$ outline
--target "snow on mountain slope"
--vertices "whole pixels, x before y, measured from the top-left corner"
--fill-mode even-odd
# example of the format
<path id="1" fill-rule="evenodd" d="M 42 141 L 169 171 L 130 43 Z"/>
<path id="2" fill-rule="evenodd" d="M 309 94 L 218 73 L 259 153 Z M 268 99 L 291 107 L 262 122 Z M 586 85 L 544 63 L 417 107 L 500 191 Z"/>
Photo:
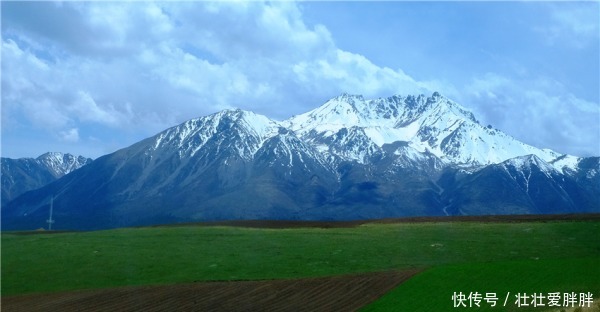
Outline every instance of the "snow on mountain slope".
<path id="1" fill-rule="evenodd" d="M 277 134 L 281 126 L 278 122 L 272 120 L 264 116 L 256 114 L 252 112 L 237 109 L 235 110 L 226 110 L 204 117 L 193 119 L 185 122 L 175 127 L 170 128 L 160 133 L 154 137 L 153 150 L 164 149 L 164 148 L 178 150 L 180 158 L 188 156 L 193 156 L 203 148 L 218 132 L 235 127 L 239 131 L 235 132 L 242 138 L 235 147 L 243 159 L 250 159 L 267 139 Z"/>
<path id="2" fill-rule="evenodd" d="M 369 142 L 360 143 L 366 147 L 371 144 L 378 147 L 394 142 L 401 141 L 409 142 L 409 146 L 420 152 L 430 152 L 446 162 L 464 165 L 478 166 L 499 163 L 511 158 L 533 154 L 552 164 L 561 171 L 564 167 L 573 169 L 577 162 L 577 157 L 560 154 L 548 149 L 540 149 L 521 142 L 497 129 L 482 126 L 467 109 L 435 92 L 431 97 L 420 96 L 397 96 L 367 100 L 361 96 L 344 94 L 328 101 L 320 107 L 306 113 L 292 117 L 282 123 L 297 133 L 306 140 L 316 145 L 322 151 L 327 152 L 345 159 L 364 161 L 364 151 L 357 151 L 353 154 L 348 151 L 341 152 L 337 149 L 331 148 L 329 144 L 343 134 L 342 129 L 348 129 L 348 134 L 362 132 Z M 376 153 L 371 146 L 371 153 Z"/>
<path id="3" fill-rule="evenodd" d="M 1 178 L 2 191 L 1 200 L 3 204 L 11 200 L 28 191 L 36 189 L 48 184 L 77 169 L 92 162 L 91 158 L 86 158 L 82 156 L 77 156 L 55 152 L 48 152 L 36 158 L 26 158 L 12 159 L 3 157 L 1 160 L 1 169 L 2 173 Z"/>
<path id="4" fill-rule="evenodd" d="M 138 163 L 144 164 L 138 174 L 140 175 L 123 190 L 123 194 L 129 194 L 139 192 L 158 192 L 163 188 L 173 185 L 187 185 L 196 181 L 196 177 L 210 168 L 223 167 L 222 175 L 227 175 L 224 171 L 243 171 L 243 167 L 251 162 L 266 141 L 277 135 L 282 128 L 279 123 L 261 115 L 252 112 L 236 109 L 222 111 L 206 116 L 189 120 L 177 126 L 165 130 L 129 148 L 124 149 L 113 177 L 120 177 L 120 171 L 135 170 Z M 158 172 L 161 176 L 156 178 Z"/>
<path id="5" fill-rule="evenodd" d="M 600 205 L 600 157 L 579 158 L 529 146 L 493 128 L 480 125 L 470 111 L 434 92 L 432 96 L 395 96 L 383 99 L 366 100 L 360 96 L 342 95 L 307 113 L 280 122 L 243 110 L 228 110 L 188 121 L 98 159 L 55 181 L 47 171 L 42 177 L 53 181 L 45 186 L 32 188 L 36 179 L 26 179 L 24 185 L 32 191 L 14 197 L 5 168 L 12 167 L 26 173 L 39 164 L 32 159 L 24 165 L 3 160 L 2 198 L 9 198 L 3 204 L 2 225 L 3 229 L 34 229 L 45 223 L 49 201 L 53 198 L 54 208 L 61 221 L 55 224 L 65 229 L 95 229 L 168 223 L 242 219 L 329 220 L 369 219 L 414 216 L 597 212 Z M 57 168 L 73 161 L 60 155 L 48 154 L 45 159 Z"/>
<path id="6" fill-rule="evenodd" d="M 394 165 L 401 168 L 413 168 L 426 169 L 424 168 L 418 168 L 424 164 L 428 164 L 432 165 L 432 170 L 437 170 L 441 169 L 444 164 L 441 160 L 434 155 L 430 153 L 422 153 L 409 146 L 404 146 L 399 148 L 394 151 L 394 155 L 397 156 L 396 160 L 394 161 Z"/>
<path id="7" fill-rule="evenodd" d="M 266 140 L 254 157 L 259 161 L 259 163 L 264 164 L 270 167 L 277 166 L 275 167 L 285 168 L 284 171 L 290 173 L 292 169 L 301 170 L 309 172 L 324 170 L 334 172 L 334 169 L 330 167 L 328 163 L 317 150 L 300 139 L 292 132 L 284 128 L 280 128 L 279 133 Z"/>
<path id="8" fill-rule="evenodd" d="M 71 172 L 91 162 L 91 159 L 80 156 L 75 156 L 67 153 L 65 154 L 58 152 L 48 152 L 36 158 L 36 161 L 47 168 L 56 178 L 58 178 Z"/>
<path id="9" fill-rule="evenodd" d="M 532 167 L 537 167 L 540 171 L 548 176 L 554 174 L 559 174 L 558 170 L 549 164 L 538 157 L 534 155 L 527 155 L 513 158 L 505 161 L 500 164 L 505 168 L 510 167 L 516 168 L 520 172 L 530 172 L 532 169 Z"/>
<path id="10" fill-rule="evenodd" d="M 583 158 L 565 154 L 565 155 L 560 156 L 550 162 L 551 166 L 552 165 L 560 171 L 564 173 L 569 173 L 578 168 L 580 162 Z"/>
<path id="11" fill-rule="evenodd" d="M 319 157 L 332 165 L 340 161 L 354 161 L 364 164 L 369 163 L 372 158 L 382 154 L 384 145 L 396 142 L 406 142 L 407 146 L 396 153 L 407 153 L 399 159 L 420 159 L 414 153 L 430 153 L 446 164 L 453 164 L 468 168 L 500 163 L 508 159 L 528 155 L 535 155 L 562 172 L 568 172 L 576 169 L 579 158 L 560 154 L 548 149 L 540 149 L 521 142 L 497 129 L 482 126 L 467 109 L 435 92 L 430 97 L 409 95 L 366 100 L 362 96 L 343 94 L 328 101 L 320 107 L 282 122 L 275 121 L 252 112 L 240 110 L 226 110 L 207 116 L 190 120 L 153 136 L 153 147 L 145 152 L 150 155 L 157 150 L 177 151 L 180 159 L 194 156 L 210 144 L 216 144 L 216 150 L 230 148 L 245 161 L 251 160 L 264 143 L 284 129 L 292 130 L 294 135 L 321 153 Z M 215 136 L 227 129 L 229 138 Z"/>

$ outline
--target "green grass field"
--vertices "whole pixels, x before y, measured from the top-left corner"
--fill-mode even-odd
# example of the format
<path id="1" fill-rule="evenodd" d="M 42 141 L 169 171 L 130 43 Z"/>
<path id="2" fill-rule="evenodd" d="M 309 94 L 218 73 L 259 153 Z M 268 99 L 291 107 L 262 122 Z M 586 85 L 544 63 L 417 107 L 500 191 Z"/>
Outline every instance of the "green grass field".
<path id="1" fill-rule="evenodd" d="M 225 227 L 178 227 L 122 229 L 92 232 L 23 235 L 2 233 L 2 295 L 113 287 L 125 285 L 163 284 L 210 280 L 240 280 L 307 277 L 419 267 L 428 269 L 366 308 L 403 311 L 453 309 L 451 297 L 454 291 L 498 292 L 501 298 L 507 292 L 589 291 L 600 298 L 600 221 L 561 221 L 555 222 L 497 223 L 459 222 L 369 224 L 353 228 L 320 229 L 316 228 L 264 229 Z"/>
<path id="2" fill-rule="evenodd" d="M 600 257 L 595 257 L 576 259 L 518 260 L 487 263 L 475 263 L 450 265 L 435 267 L 416 276 L 387 294 L 377 301 L 362 310 L 367 311 L 454 311 L 462 309 L 468 310 L 469 304 L 466 300 L 465 307 L 455 308 L 452 298 L 453 293 L 463 292 L 467 296 L 472 292 L 478 291 L 484 298 L 487 293 L 494 293 L 498 299 L 495 306 L 488 304 L 485 300 L 481 300 L 479 308 L 471 304 L 473 311 L 559 311 L 564 308 L 533 306 L 530 299 L 524 302 L 530 306 L 517 306 L 516 301 L 517 293 L 531 296 L 535 293 L 545 296 L 549 293 L 560 292 L 562 297 L 565 292 L 577 294 L 591 292 L 597 303 L 600 292 Z M 547 297 L 542 302 L 547 305 Z M 593 307 L 599 307 L 594 302 Z M 561 298 L 560 305 L 564 304 Z M 504 302 L 507 296 L 506 306 Z"/>

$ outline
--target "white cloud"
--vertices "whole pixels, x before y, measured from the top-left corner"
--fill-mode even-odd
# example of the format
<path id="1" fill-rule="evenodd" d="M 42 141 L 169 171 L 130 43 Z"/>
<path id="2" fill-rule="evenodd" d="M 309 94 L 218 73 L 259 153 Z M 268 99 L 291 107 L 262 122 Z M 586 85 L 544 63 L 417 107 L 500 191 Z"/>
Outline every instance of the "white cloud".
<path id="1" fill-rule="evenodd" d="M 131 111 L 131 107 L 128 102 L 124 106 L 124 111 L 118 111 L 111 105 L 107 105 L 107 107 L 100 107 L 89 93 L 85 91 L 79 91 L 76 98 L 72 104 L 66 107 L 67 111 L 74 114 L 79 120 L 94 122 L 110 126 L 118 126 L 122 125 L 131 119 L 132 112 Z"/>
<path id="2" fill-rule="evenodd" d="M 50 129 L 56 129 L 68 127 L 77 121 L 96 123 L 118 127 L 126 125 L 131 118 L 132 113 L 130 105 L 125 103 L 120 111 L 110 104 L 99 105 L 90 95 L 87 91 L 77 91 L 81 87 L 86 89 L 85 78 L 79 78 L 85 76 L 90 69 L 101 73 L 101 64 L 85 63 L 76 64 L 67 62 L 53 63 L 43 60 L 30 51 L 21 48 L 15 41 L 9 39 L 3 41 L 2 84 L 3 114 L 19 115 L 21 113 L 31 122 L 32 126 Z M 88 85 L 93 88 L 93 83 Z"/>
<path id="3" fill-rule="evenodd" d="M 481 77 L 475 78 L 472 83 L 465 88 L 461 101 L 474 108 L 476 114 L 485 123 L 489 123 L 520 140 L 541 148 L 549 148 L 562 153 L 570 153 L 580 156 L 600 155 L 600 104 L 584 100 L 567 91 L 561 83 L 544 77 L 539 77 L 532 79 L 511 79 L 497 74 L 489 73 Z M 582 125 L 587 127 L 583 132 Z"/>
<path id="4" fill-rule="evenodd" d="M 82 144 L 99 145 L 83 137 L 79 138 L 79 132 L 100 138 L 113 131 L 136 133 L 125 137 L 131 141 L 110 142 L 111 146 L 123 146 L 185 120 L 231 107 L 240 107 L 280 119 L 312 109 L 322 101 L 343 92 L 362 94 L 368 97 L 388 96 L 394 94 L 441 92 L 458 100 L 464 99 L 473 103 L 497 103 L 495 107 L 485 106 L 482 110 L 497 126 L 514 117 L 502 112 L 501 105 L 509 106 L 536 98 L 535 102 L 542 106 L 542 96 L 526 96 L 527 89 L 501 76 L 488 75 L 474 81 L 466 96 L 450 84 L 441 80 L 418 81 L 401 70 L 376 65 L 365 56 L 338 48 L 326 26 L 305 24 L 301 11 L 295 3 L 281 2 L 179 2 L 175 3 L 117 2 L 13 3 L 3 4 L 2 79 L 2 121 L 10 117 L 20 122 L 2 123 L 3 131 L 8 127 L 28 125 L 32 128 L 50 129 L 66 138 L 76 139 Z M 568 96 L 551 94 L 550 102 L 563 101 L 578 102 Z M 586 35 L 586 28 L 573 28 Z"/>
<path id="5" fill-rule="evenodd" d="M 71 123 L 71 119 L 53 103 L 47 100 L 43 100 L 39 101 L 22 101 L 22 110 L 31 122 L 37 127 L 50 130 L 55 129 L 59 129 L 69 125 Z"/>
<path id="6" fill-rule="evenodd" d="M 53 85 L 54 91 L 45 93 L 54 103 L 62 102 L 67 98 L 71 104 L 66 110 L 71 119 L 115 125 L 121 123 L 134 124 L 144 122 L 129 119 L 158 112 L 167 121 L 180 121 L 232 106 L 254 109 L 277 118 L 284 118 L 312 107 L 317 101 L 343 92 L 362 93 L 368 96 L 389 95 L 395 93 L 414 93 L 424 89 L 424 83 L 417 82 L 401 71 L 377 66 L 363 56 L 336 48 L 329 32 L 321 25 L 309 26 L 304 23 L 301 13 L 295 3 L 228 2 L 218 3 L 64 3 L 75 16 L 69 23 L 94 35 L 94 39 L 81 43 L 77 34 L 54 39 L 52 46 L 65 47 L 57 62 L 41 62 L 49 67 L 49 74 L 40 78 L 32 73 L 32 67 L 22 71 L 25 82 Z M 38 51 L 27 51 L 27 42 L 35 41 L 42 30 L 32 29 L 15 33 L 22 45 L 23 52 L 35 58 Z M 130 103 L 132 112 L 127 118 L 120 116 L 122 103 Z M 273 104 L 287 102 L 287 110 L 273 109 Z"/>
<path id="7" fill-rule="evenodd" d="M 72 128 L 67 130 L 59 132 L 60 140 L 61 140 L 68 143 L 77 143 L 79 140 L 79 132 L 77 128 Z"/>
<path id="8" fill-rule="evenodd" d="M 544 35 L 548 44 L 553 45 L 563 45 L 567 44 L 576 48 L 583 48 L 592 44 L 596 44 L 600 38 L 600 16 L 598 13 L 600 9 L 598 2 L 582 2 L 578 3 L 562 3 L 554 4 L 550 9 L 551 24 L 543 26 L 537 26 L 534 30 Z"/>
<path id="9" fill-rule="evenodd" d="M 310 58 L 323 53 L 333 48 L 334 44 L 329 33 L 325 27 L 318 25 L 311 28 L 304 23 L 300 11 L 294 2 L 276 2 L 272 3 L 254 2 L 219 2 L 202 4 L 194 3 L 171 5 L 167 9 L 182 26 L 172 38 L 177 41 L 185 41 L 199 49 L 203 50 L 220 60 L 225 61 L 263 62 L 270 60 L 277 62 L 292 62 L 302 59 Z"/>
<path id="10" fill-rule="evenodd" d="M 331 86 L 333 93 L 342 91 L 364 95 L 368 97 L 387 96 L 394 94 L 410 94 L 431 92 L 426 83 L 418 82 L 400 70 L 395 70 L 385 67 L 379 67 L 361 55 L 337 49 L 329 53 L 326 58 L 305 61 L 295 64 L 293 70 L 300 85 L 304 87 L 309 86 L 313 92 L 324 86 Z"/>

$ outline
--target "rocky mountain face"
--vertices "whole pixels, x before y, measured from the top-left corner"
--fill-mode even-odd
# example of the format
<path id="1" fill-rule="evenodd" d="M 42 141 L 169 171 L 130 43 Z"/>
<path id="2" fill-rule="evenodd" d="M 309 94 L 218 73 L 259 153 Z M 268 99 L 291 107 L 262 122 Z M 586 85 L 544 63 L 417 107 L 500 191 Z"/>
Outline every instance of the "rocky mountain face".
<path id="1" fill-rule="evenodd" d="M 47 217 L 49 200 L 54 195 L 55 228 L 92 229 L 176 222 L 236 219 L 341 220 L 413 216 L 477 214 L 556 213 L 600 211 L 600 161 L 599 157 L 581 158 L 527 145 L 492 127 L 481 125 L 469 111 L 437 93 L 430 96 L 398 96 L 368 100 L 358 96 L 344 94 L 329 101 L 316 109 L 281 122 L 247 111 L 229 110 L 191 120 L 111 154 L 103 156 L 90 164 L 41 188 L 14 199 L 3 208 L 2 226 L 6 229 L 40 228 Z"/>
<path id="2" fill-rule="evenodd" d="M 28 191 L 39 188 L 87 164 L 91 163 L 92 159 L 73 155 L 54 152 L 48 152 L 36 158 L 23 158 L 17 159 L 5 158 L 1 158 L 1 180 L 2 190 L 1 199 L 2 205 Z"/>

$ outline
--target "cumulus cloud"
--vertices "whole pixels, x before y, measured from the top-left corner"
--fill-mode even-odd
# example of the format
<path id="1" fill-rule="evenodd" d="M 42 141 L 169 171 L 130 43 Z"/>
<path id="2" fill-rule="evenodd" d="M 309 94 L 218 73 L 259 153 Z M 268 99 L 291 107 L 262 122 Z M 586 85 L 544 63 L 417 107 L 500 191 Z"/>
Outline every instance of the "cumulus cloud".
<path id="1" fill-rule="evenodd" d="M 77 128 L 73 128 L 68 130 L 62 131 L 59 132 L 60 140 L 70 143 L 77 143 L 79 140 L 79 132 Z"/>
<path id="2" fill-rule="evenodd" d="M 33 126 L 49 129 L 55 129 L 67 127 L 78 121 L 96 123 L 117 127 L 125 125 L 130 121 L 132 113 L 131 106 L 127 103 L 123 103 L 119 109 L 108 103 L 101 105 L 94 100 L 88 91 L 77 90 L 82 86 L 85 90 L 84 78 L 78 78 L 80 74 L 84 76 L 89 69 L 90 64 L 79 64 L 80 68 L 74 68 L 76 64 L 56 64 L 42 59 L 30 51 L 21 48 L 15 41 L 8 39 L 3 42 L 2 82 L 3 92 L 3 114 L 18 115 L 22 113 Z M 93 69 L 100 71 L 99 67 Z"/>
<path id="3" fill-rule="evenodd" d="M 131 106 L 127 102 L 123 107 L 124 112 L 116 110 L 111 104 L 106 107 L 100 107 L 89 93 L 84 91 L 79 91 L 76 98 L 71 105 L 66 107 L 66 111 L 72 114 L 82 121 L 88 121 L 112 126 L 124 124 L 131 119 Z"/>
<path id="4" fill-rule="evenodd" d="M 334 48 L 334 44 L 329 33 L 326 28 L 320 25 L 310 27 L 303 22 L 300 10 L 295 3 L 289 2 L 266 3 L 256 2 L 221 2 L 202 4 L 190 3 L 183 5 L 177 5 L 166 8 L 178 22 L 185 25 L 175 36 L 175 40 L 186 41 L 197 48 L 208 52 L 221 61 L 250 61 L 254 60 L 290 63 L 322 54 Z"/>
<path id="5" fill-rule="evenodd" d="M 511 79 L 497 74 L 489 73 L 483 76 L 475 78 L 465 89 L 462 100 L 472 106 L 484 123 L 488 123 L 512 135 L 522 141 L 539 147 L 550 148 L 558 152 L 567 153 L 583 156 L 600 155 L 600 142 L 597 138 L 600 134 L 600 105 L 580 98 L 569 92 L 561 83 L 545 77 L 539 77 L 531 79 Z M 589 127 L 582 131 L 581 125 Z"/>
<path id="6" fill-rule="evenodd" d="M 393 94 L 411 94 L 429 92 L 431 91 L 425 83 L 416 81 L 401 70 L 395 70 L 385 67 L 380 67 L 374 64 L 364 56 L 337 49 L 324 58 L 300 62 L 294 65 L 293 69 L 301 86 L 311 88 L 312 91 L 324 85 L 329 85 L 336 89 L 348 90 L 353 93 L 358 93 L 368 97 L 385 96 Z"/>
<path id="7" fill-rule="evenodd" d="M 463 89 L 441 80 L 419 81 L 401 70 L 375 64 L 365 56 L 339 48 L 326 27 L 318 24 L 310 25 L 304 21 L 301 9 L 293 2 L 250 2 L 8 2 L 2 4 L 2 131 L 10 134 L 16 127 L 50 131 L 66 141 L 78 141 L 78 146 L 98 146 L 88 137 L 125 137 L 130 141 L 110 142 L 111 146 L 125 146 L 185 120 L 232 107 L 252 110 L 276 119 L 284 119 L 313 108 L 329 98 L 344 92 L 354 93 L 372 97 L 440 91 L 456 99 L 472 99 L 474 103 L 492 101 L 499 106 L 528 99 L 527 90 L 507 78 L 485 77 L 475 81 L 467 98 Z M 487 107 L 482 111 L 498 124 L 510 117 L 492 117 L 494 109 Z M 568 95 L 550 95 L 551 99 L 559 102 L 574 101 Z"/>
<path id="8" fill-rule="evenodd" d="M 567 44 L 576 48 L 582 48 L 592 44 L 596 44 L 600 38 L 600 16 L 598 15 L 599 7 L 598 2 L 581 2 L 574 5 L 572 3 L 567 6 L 563 3 L 553 4 L 550 8 L 550 13 L 551 23 L 541 26 L 537 26 L 534 30 L 542 34 L 549 45 L 562 45 Z"/>
<path id="9" fill-rule="evenodd" d="M 3 40 L 3 50 L 10 50 L 4 63 L 22 64 L 19 68 L 3 65 L 3 71 L 12 74 L 2 82 L 10 85 L 3 98 L 19 97 L 24 91 L 29 99 L 32 91 L 51 103 L 51 107 L 60 112 L 70 121 L 96 122 L 111 126 L 144 125 L 145 117 L 156 114 L 164 119 L 159 125 L 164 126 L 229 107 L 252 109 L 279 119 L 307 110 L 327 98 L 343 92 L 361 93 L 371 97 L 424 90 L 423 86 L 401 71 L 377 66 L 363 56 L 338 49 L 326 28 L 321 25 L 308 26 L 304 22 L 300 11 L 295 3 L 226 2 L 222 3 L 68 3 L 10 3 L 3 11 L 9 17 L 2 28 L 7 38 Z M 286 103 L 286 109 L 281 109 L 276 105 Z M 30 16 L 25 13 L 30 11 L 36 12 Z"/>

